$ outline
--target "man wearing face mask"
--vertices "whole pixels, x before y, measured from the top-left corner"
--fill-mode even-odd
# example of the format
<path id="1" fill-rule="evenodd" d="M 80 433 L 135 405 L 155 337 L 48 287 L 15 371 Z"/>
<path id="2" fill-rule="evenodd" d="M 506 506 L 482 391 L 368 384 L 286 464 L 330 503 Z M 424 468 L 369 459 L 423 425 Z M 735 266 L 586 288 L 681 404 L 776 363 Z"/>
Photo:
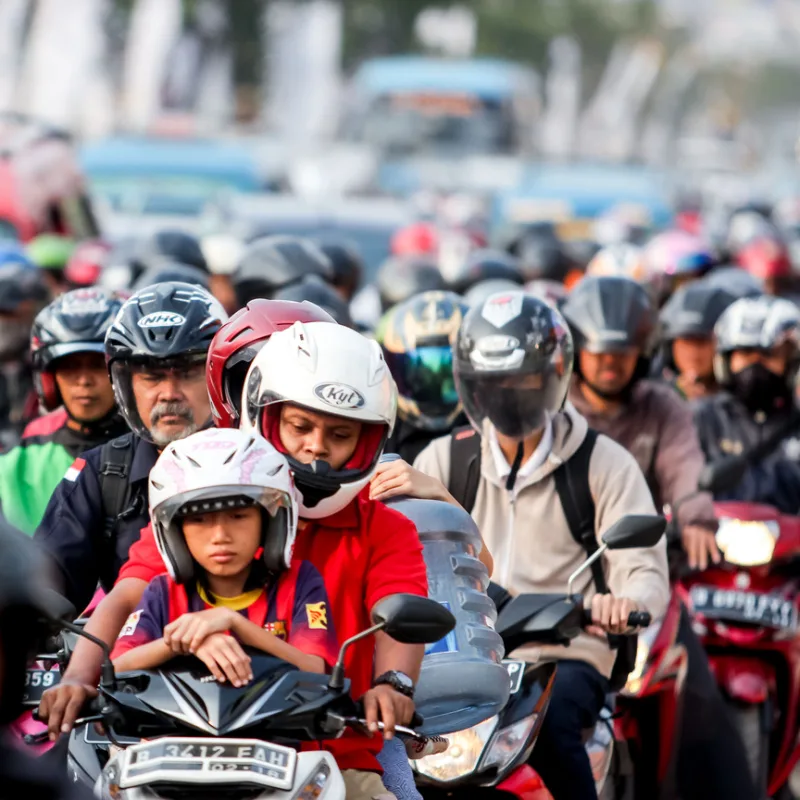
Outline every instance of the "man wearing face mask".
<path id="1" fill-rule="evenodd" d="M 739 484 L 731 490 L 720 493 L 719 498 L 771 504 L 784 513 L 796 514 L 800 505 L 800 415 L 795 404 L 795 384 L 800 361 L 800 311 L 791 301 L 765 296 L 739 299 L 722 314 L 715 328 L 716 350 L 714 368 L 716 379 L 725 391 L 699 405 L 696 411 L 696 422 L 706 459 L 711 462 L 742 453 L 773 437 L 782 441 L 773 451 L 751 466 Z"/>
<path id="2" fill-rule="evenodd" d="M 63 594 L 79 609 L 88 605 L 98 583 L 109 591 L 131 547 L 147 523 L 146 480 L 161 448 L 210 424 L 211 414 L 205 379 L 205 359 L 210 342 L 227 317 L 221 305 L 204 289 L 178 282 L 166 282 L 138 291 L 123 305 L 105 338 L 105 353 L 117 405 L 132 432 L 77 457 L 54 492 L 34 537 L 54 561 L 62 583 Z"/>

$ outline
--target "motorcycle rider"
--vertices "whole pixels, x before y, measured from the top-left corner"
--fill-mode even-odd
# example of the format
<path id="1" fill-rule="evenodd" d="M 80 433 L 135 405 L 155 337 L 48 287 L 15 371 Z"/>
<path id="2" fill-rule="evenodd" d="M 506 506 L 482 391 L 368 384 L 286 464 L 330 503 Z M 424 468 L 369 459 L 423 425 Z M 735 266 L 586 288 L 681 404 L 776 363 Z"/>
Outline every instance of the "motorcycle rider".
<path id="1" fill-rule="evenodd" d="M 771 504 L 784 513 L 796 514 L 800 505 L 800 415 L 796 407 L 796 382 L 800 360 L 800 310 L 790 301 L 769 296 L 737 299 L 722 315 L 715 328 L 716 343 L 715 376 L 724 391 L 698 405 L 695 412 L 695 419 L 706 461 L 712 462 L 740 454 L 772 437 L 782 438 L 782 443 L 758 463 L 750 465 L 741 481 L 732 489 L 718 492 L 720 498 Z"/>
<path id="2" fill-rule="evenodd" d="M 37 236 L 28 243 L 26 250 L 28 256 L 42 272 L 52 295 L 56 296 L 65 291 L 68 287 L 64 274 L 66 266 L 75 248 L 74 240 L 66 236 L 48 233 Z"/>
<path id="3" fill-rule="evenodd" d="M 376 343 L 334 322 L 299 323 L 271 337 L 254 359 L 249 374 L 242 412 L 244 429 L 258 429 L 289 459 L 302 500 L 295 557 L 311 561 L 322 574 L 330 599 L 333 622 L 342 641 L 370 626 L 369 611 L 382 597 L 399 592 L 427 595 L 426 573 L 421 546 L 412 522 L 382 505 L 366 499 L 362 493 L 374 471 L 394 422 L 397 392 Z M 363 697 L 365 716 L 374 732 L 381 717 L 390 736 L 396 722 L 407 723 L 413 712 L 413 684 L 419 673 L 423 651 L 419 646 L 402 645 L 381 635 L 367 639 L 350 649 L 345 666 L 354 697 Z M 327 745 L 344 771 L 355 770 L 348 779 L 348 797 L 380 797 L 385 791 L 378 775 L 380 768 L 375 757 L 382 741 L 347 735 Z M 100 662 L 95 661 L 83 676 L 85 684 L 50 690 L 41 704 L 52 717 L 51 732 L 68 730 L 88 695 Z M 139 590 L 128 612 L 137 604 L 147 582 L 163 570 L 153 553 L 153 539 L 145 534 L 132 550 L 126 582 Z M 342 386 L 357 392 L 361 400 L 352 402 L 338 393 Z M 111 637 L 122 627 L 123 615 Z"/>
<path id="4" fill-rule="evenodd" d="M 183 283 L 165 283 L 139 291 L 124 303 L 105 338 L 105 354 L 117 404 L 131 432 L 76 459 L 54 491 L 35 537 L 51 557 L 63 583 L 65 596 L 78 608 L 86 607 L 98 583 L 109 591 L 131 546 L 148 520 L 142 492 L 149 472 L 158 455 L 158 449 L 210 423 L 210 412 L 205 380 L 205 357 L 211 339 L 227 317 L 219 303 L 206 291 Z"/>
<path id="5" fill-rule="evenodd" d="M 646 479 L 658 509 L 694 492 L 704 463 L 689 407 L 668 387 L 645 379 L 655 343 L 657 315 L 645 289 L 633 280 L 621 277 L 587 277 L 572 292 L 563 308 L 563 313 L 572 331 L 576 352 L 576 359 L 569 399 L 591 426 L 618 442 L 635 457 Z M 706 568 L 709 559 L 720 560 L 715 540 L 717 524 L 710 495 L 702 494 L 680 505 L 679 520 L 684 546 L 691 567 Z"/>
<path id="6" fill-rule="evenodd" d="M 660 372 L 687 400 L 695 400 L 715 394 L 720 389 L 714 377 L 713 365 L 715 348 L 714 335 L 714 326 L 724 310 L 743 294 L 703 279 L 678 289 L 661 309 L 661 344 L 657 359 Z"/>
<path id="7" fill-rule="evenodd" d="M 343 239 L 322 237 L 315 240 L 319 248 L 328 258 L 331 264 L 333 272 L 332 285 L 346 303 L 350 303 L 360 288 L 365 268 L 363 260 L 355 243 Z"/>
<path id="8" fill-rule="evenodd" d="M 265 236 L 255 240 L 248 245 L 231 279 L 238 306 L 243 307 L 253 299 L 274 297 L 276 292 L 293 284 L 310 275 L 315 275 L 329 283 L 333 280 L 333 268 L 329 259 L 312 240 L 293 236 Z"/>
<path id="9" fill-rule="evenodd" d="M 593 531 L 596 537 L 627 513 L 653 514 L 655 509 L 644 477 L 631 454 L 607 437 L 589 435 L 587 422 L 569 403 L 565 404 L 573 363 L 573 340 L 563 316 L 544 301 L 518 292 L 490 296 L 482 306 L 470 310 L 460 328 L 455 350 L 455 374 L 458 391 L 470 422 L 481 435 L 477 483 L 471 512 L 497 562 L 496 582 L 513 593 L 563 591 L 569 574 L 586 559 L 587 547 L 574 539 L 566 508 L 560 503 L 556 474 L 561 465 L 580 453 L 586 458 L 588 487 L 594 502 Z M 531 761 L 556 799 L 596 798 L 591 766 L 582 739 L 582 730 L 594 725 L 602 707 L 616 657 L 604 635 L 625 633 L 629 612 L 640 609 L 659 617 L 665 610 L 669 594 L 665 543 L 663 539 L 655 548 L 608 552 L 601 568 L 609 593 L 594 592 L 592 575 L 586 577 L 578 589 L 590 602 L 594 624 L 571 643 L 570 648 L 543 645 L 528 657 L 545 656 L 559 660 L 552 699 Z M 447 488 L 458 474 L 452 461 L 453 435 L 433 441 L 399 480 L 373 483 L 373 495 L 380 499 L 403 494 L 457 502 Z M 469 465 L 458 463 L 458 472 L 469 471 Z M 548 525 L 532 525 L 530 520 L 547 520 Z"/>
<path id="10" fill-rule="evenodd" d="M 658 509 L 667 504 L 676 510 L 682 543 L 690 568 L 705 569 L 709 562 L 721 561 L 715 538 L 717 523 L 711 497 L 706 492 L 678 503 L 695 492 L 704 462 L 689 405 L 665 385 L 645 379 L 655 340 L 657 315 L 645 289 L 631 279 L 619 277 L 590 277 L 581 282 L 572 292 L 562 310 L 575 340 L 576 358 L 569 398 L 591 427 L 620 443 L 634 456 L 644 474 Z M 686 647 L 689 658 L 676 778 L 682 798 L 752 797 L 752 788 L 743 748 L 709 668 L 708 659 L 683 609 L 677 640 Z M 695 292 L 696 282 L 685 289 Z"/>
<path id="11" fill-rule="evenodd" d="M 37 403 L 29 357 L 29 339 L 32 324 L 36 314 L 52 299 L 42 274 L 27 257 L 18 245 L 5 243 L 0 246 L 0 448 L 14 446 L 27 423 L 38 415 Z"/>
<path id="12" fill-rule="evenodd" d="M 376 339 L 382 347 L 385 360 L 398 388 L 398 420 L 385 448 L 386 453 L 397 453 L 410 464 L 432 439 L 449 432 L 456 424 L 464 424 L 463 410 L 456 391 L 452 370 L 453 350 L 458 330 L 468 306 L 453 292 L 430 291 L 416 295 L 391 309 L 381 320 L 376 331 Z"/>
<path id="13" fill-rule="evenodd" d="M 297 524 L 297 502 L 287 460 L 259 435 L 239 430 L 210 429 L 170 444 L 160 455 L 149 477 L 149 505 L 156 541 L 168 573 L 153 578 L 117 640 L 112 656 L 117 670 L 151 669 L 179 654 L 193 654 L 206 665 L 217 680 L 238 687 L 251 681 L 250 657 L 241 649 L 243 644 L 289 662 L 303 671 L 325 673 L 337 663 L 338 647 L 333 622 L 327 618 L 330 605 L 320 573 L 308 561 L 292 560 Z"/>
<path id="14" fill-rule="evenodd" d="M 117 409 L 104 358 L 104 337 L 122 305 L 121 299 L 97 289 L 80 289 L 63 294 L 37 315 L 31 332 L 31 350 L 35 384 L 40 404 L 48 413 L 29 424 L 19 445 L 0 457 L 0 506 L 6 519 L 21 530 L 32 534 L 42 517 L 50 497 L 67 469 L 80 454 L 124 433 L 129 429 Z"/>

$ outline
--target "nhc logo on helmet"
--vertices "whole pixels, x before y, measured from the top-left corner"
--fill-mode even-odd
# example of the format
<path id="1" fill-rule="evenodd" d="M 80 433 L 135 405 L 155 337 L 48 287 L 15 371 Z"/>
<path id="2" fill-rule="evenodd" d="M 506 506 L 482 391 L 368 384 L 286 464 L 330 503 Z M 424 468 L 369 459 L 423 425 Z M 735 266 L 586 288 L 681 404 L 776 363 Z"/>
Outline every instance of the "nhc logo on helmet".
<path id="1" fill-rule="evenodd" d="M 365 406 L 365 399 L 358 391 L 349 385 L 338 383 L 325 383 L 314 386 L 314 393 L 321 401 L 335 408 L 342 409 L 357 409 Z"/>
<path id="2" fill-rule="evenodd" d="M 185 324 L 185 317 L 178 313 L 158 311 L 159 312 L 152 312 L 141 318 L 137 323 L 139 327 L 143 328 L 166 327 L 177 327 Z"/>

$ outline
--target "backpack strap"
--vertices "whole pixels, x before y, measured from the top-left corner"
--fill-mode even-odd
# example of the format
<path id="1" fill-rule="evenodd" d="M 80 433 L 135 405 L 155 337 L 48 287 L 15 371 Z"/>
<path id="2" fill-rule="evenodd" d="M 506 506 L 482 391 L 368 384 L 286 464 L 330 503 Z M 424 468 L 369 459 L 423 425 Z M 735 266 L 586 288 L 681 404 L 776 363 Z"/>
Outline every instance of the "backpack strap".
<path id="1" fill-rule="evenodd" d="M 572 456 L 560 465 L 554 472 L 556 488 L 571 534 L 575 540 L 585 551 L 588 557 L 593 555 L 599 547 L 595 531 L 595 505 L 589 482 L 589 466 L 591 457 L 598 435 L 597 431 L 590 428 L 581 444 Z M 597 592 L 608 593 L 608 588 L 601 561 L 600 558 L 591 565 L 592 575 Z"/>
<path id="2" fill-rule="evenodd" d="M 105 518 L 104 533 L 106 539 L 113 539 L 118 520 L 127 510 L 130 499 L 131 490 L 129 477 L 133 456 L 133 443 L 131 435 L 123 435 L 104 444 L 101 449 L 101 463 L 99 476 L 103 508 Z"/>
<path id="3" fill-rule="evenodd" d="M 453 430 L 450 439 L 450 475 L 447 489 L 450 493 L 467 512 L 471 513 L 474 507 L 481 473 L 481 438 L 471 426 L 463 426 Z"/>

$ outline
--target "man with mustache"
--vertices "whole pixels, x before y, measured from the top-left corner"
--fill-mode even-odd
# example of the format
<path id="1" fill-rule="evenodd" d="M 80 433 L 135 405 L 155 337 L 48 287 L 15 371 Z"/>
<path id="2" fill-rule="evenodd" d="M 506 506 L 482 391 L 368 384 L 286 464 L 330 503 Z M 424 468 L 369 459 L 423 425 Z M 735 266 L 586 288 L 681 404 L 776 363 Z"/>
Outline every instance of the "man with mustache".
<path id="1" fill-rule="evenodd" d="M 117 404 L 132 432 L 77 457 L 54 492 L 34 537 L 52 558 L 65 595 L 78 609 L 88 606 L 98 584 L 107 591 L 111 589 L 130 548 L 147 522 L 146 480 L 161 448 L 210 424 L 211 416 L 205 377 L 205 360 L 210 340 L 228 317 L 223 308 L 205 289 L 178 282 L 166 282 L 138 291 L 123 305 L 105 337 L 105 354 Z"/>

